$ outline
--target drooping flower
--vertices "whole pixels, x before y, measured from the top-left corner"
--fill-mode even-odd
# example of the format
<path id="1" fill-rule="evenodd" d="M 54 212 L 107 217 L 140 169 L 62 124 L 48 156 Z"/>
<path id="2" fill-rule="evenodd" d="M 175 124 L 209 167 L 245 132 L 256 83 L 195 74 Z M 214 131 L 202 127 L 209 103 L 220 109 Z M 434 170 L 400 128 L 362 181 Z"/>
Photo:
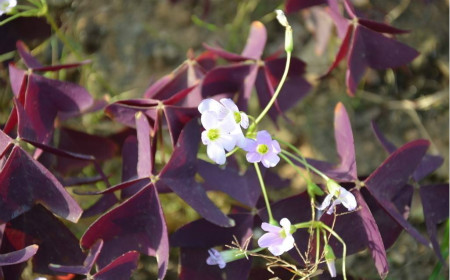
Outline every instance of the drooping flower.
<path id="1" fill-rule="evenodd" d="M 275 226 L 268 223 L 262 222 L 261 228 L 267 232 L 258 239 L 258 245 L 263 248 L 267 248 L 275 256 L 279 256 L 285 252 L 291 250 L 294 246 L 295 241 L 292 235 L 291 230 L 291 222 L 286 218 L 280 219 L 280 224 L 282 227 Z"/>
<path id="2" fill-rule="evenodd" d="M 277 165 L 280 160 L 278 155 L 281 151 L 278 141 L 272 139 L 271 135 L 267 131 L 263 130 L 257 133 L 256 140 L 248 139 L 244 145 L 243 149 L 248 152 L 246 156 L 248 162 L 253 163 L 257 162 L 261 162 L 267 168 L 273 167 Z"/>
<path id="3" fill-rule="evenodd" d="M 226 263 L 222 256 L 220 252 L 213 248 L 212 248 L 208 250 L 209 256 L 206 261 L 207 264 L 210 265 L 218 265 L 220 269 L 221 269 L 225 268 L 226 264 Z"/>
<path id="4" fill-rule="evenodd" d="M 218 164 L 224 164 L 226 160 L 225 151 L 230 151 L 234 148 L 236 144 L 236 139 L 230 134 L 235 128 L 235 124 L 233 119 L 229 117 L 225 117 L 223 120 L 219 120 L 217 114 L 211 111 L 207 111 L 201 115 L 201 120 L 202 124 L 205 129 L 202 133 L 201 137 L 203 144 L 207 145 L 207 153 L 208 157 Z"/>
<path id="5" fill-rule="evenodd" d="M 323 210 L 330 206 L 328 210 L 327 209 L 327 214 L 332 214 L 336 205 L 343 204 L 349 211 L 353 211 L 357 207 L 357 203 L 355 198 L 353 194 L 342 187 L 333 180 L 327 180 L 327 186 L 329 193 L 325 198 L 321 205 L 317 208 L 320 210 Z M 334 199 L 332 203 L 331 202 L 334 196 Z"/>
<path id="6" fill-rule="evenodd" d="M 278 9 L 276 10 L 275 11 L 276 15 L 277 13 L 276 17 L 278 21 L 281 25 L 285 27 L 289 26 L 289 24 L 285 15 L 283 11 L 279 9 Z"/>
<path id="7" fill-rule="evenodd" d="M 0 0 L 0 16 L 6 13 L 8 13 L 17 5 L 17 1 L 15 0 Z"/>
<path id="8" fill-rule="evenodd" d="M 218 265 L 220 269 L 221 269 L 225 268 L 226 264 L 226 263 L 244 258 L 246 255 L 238 250 L 234 249 L 226 250 L 220 252 L 217 250 L 213 248 L 212 248 L 208 250 L 209 256 L 205 262 L 209 265 Z"/>

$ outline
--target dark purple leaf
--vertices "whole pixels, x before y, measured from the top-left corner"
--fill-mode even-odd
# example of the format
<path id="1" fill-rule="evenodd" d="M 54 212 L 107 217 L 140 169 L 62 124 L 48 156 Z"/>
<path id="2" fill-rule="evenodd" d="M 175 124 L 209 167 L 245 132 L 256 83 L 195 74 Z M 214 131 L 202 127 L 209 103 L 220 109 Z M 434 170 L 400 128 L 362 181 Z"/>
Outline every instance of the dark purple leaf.
<path id="1" fill-rule="evenodd" d="M 336 56 L 332 64 L 328 70 L 326 74 L 323 75 L 323 77 L 329 75 L 331 71 L 337 67 L 342 60 L 346 57 L 349 50 L 351 46 L 350 46 L 352 39 L 353 29 L 353 25 L 348 25 L 347 29 L 346 30 L 345 36 L 343 40 Z"/>
<path id="2" fill-rule="evenodd" d="M 7 149 L 13 142 L 13 140 L 1 130 L 0 131 L 0 158 L 3 157 L 4 153 Z"/>
<path id="3" fill-rule="evenodd" d="M 440 248 L 437 237 L 437 225 L 445 221 L 449 216 L 449 200 L 447 199 L 449 196 L 449 184 L 441 184 L 439 185 L 429 185 L 420 187 L 420 194 L 422 202 L 424 215 L 428 233 L 433 248 L 436 254 L 439 258 L 442 263 L 446 263 L 441 253 Z"/>
<path id="4" fill-rule="evenodd" d="M 124 254 L 116 259 L 98 272 L 92 276 L 94 280 L 114 280 L 129 279 L 133 271 L 137 268 L 139 257 L 139 253 L 135 251 L 131 251 Z"/>
<path id="5" fill-rule="evenodd" d="M 31 73 L 28 78 L 28 86 L 25 100 L 24 107 L 31 121 L 31 124 L 35 131 L 39 131 L 41 135 L 45 135 L 42 143 L 47 144 L 50 140 L 53 132 L 54 122 L 58 112 L 62 112 L 75 115 L 91 106 L 93 102 L 92 98 L 86 90 L 82 87 L 72 83 L 49 79 Z"/>
<path id="6" fill-rule="evenodd" d="M 245 46 L 241 56 L 256 60 L 260 59 L 263 53 L 267 38 L 267 32 L 265 26 L 259 21 L 252 22 L 250 32 Z"/>
<path id="7" fill-rule="evenodd" d="M 113 193 L 106 193 L 99 198 L 94 204 L 87 209 L 85 209 L 82 215 L 82 218 L 87 218 L 101 214 L 102 214 L 113 206 L 119 201 Z"/>
<path id="8" fill-rule="evenodd" d="M 97 161 L 104 161 L 111 158 L 116 154 L 118 147 L 109 138 L 85 133 L 67 128 L 59 128 L 59 142 L 58 148 L 72 153 L 88 155 L 92 157 Z M 61 156 L 57 158 L 57 164 L 56 169 L 63 174 L 79 170 L 90 163 L 83 160 L 76 159 L 74 158 Z"/>
<path id="9" fill-rule="evenodd" d="M 415 238 L 420 242 L 426 246 L 428 246 L 428 241 L 415 229 L 411 226 L 397 209 L 395 205 L 392 201 L 393 198 L 407 182 L 410 177 L 422 159 L 429 145 L 429 142 L 425 140 L 417 140 L 406 144 L 397 150 L 376 169 L 364 182 L 370 192 L 381 206 L 406 230 Z"/>
<path id="10" fill-rule="evenodd" d="M 150 131 L 151 133 L 150 125 L 146 116 L 142 112 L 138 112 L 135 116 L 136 122 L 136 126 L 138 146 L 137 171 L 138 178 L 149 177 L 152 175 L 153 165 L 153 159 L 151 154 L 150 137 Z"/>
<path id="11" fill-rule="evenodd" d="M 170 134 L 173 146 L 178 140 L 178 138 L 184 126 L 191 120 L 199 116 L 199 112 L 197 108 L 187 108 L 177 107 L 168 105 L 164 105 L 164 114 L 166 119 Z"/>
<path id="12" fill-rule="evenodd" d="M 21 263 L 26 261 L 35 255 L 39 247 L 38 245 L 30 245 L 23 249 L 18 250 L 13 252 L 2 254 L 0 254 L 0 266 L 4 266 L 16 264 Z"/>
<path id="13" fill-rule="evenodd" d="M 235 62 L 241 62 L 247 60 L 248 60 L 248 58 L 238 54 L 236 54 L 226 51 L 223 49 L 219 47 L 214 47 L 210 46 L 207 44 L 203 43 L 203 47 L 209 51 L 222 58 L 228 61 Z"/>
<path id="14" fill-rule="evenodd" d="M 25 91 L 27 82 L 28 75 L 26 75 L 26 71 L 23 70 L 18 68 L 12 63 L 10 63 L 9 66 L 9 77 L 11 86 L 13 93 L 16 98 L 24 98 L 24 96 L 21 96 L 21 91 Z"/>
<path id="15" fill-rule="evenodd" d="M 98 258 L 97 264 L 101 269 L 105 267 L 116 258 L 129 251 L 134 250 L 150 256 L 156 256 L 159 270 L 159 278 L 163 279 L 167 269 L 169 248 L 167 230 L 159 200 L 155 187 L 151 184 L 140 191 L 117 207 L 111 210 L 102 216 L 90 226 L 81 239 L 81 245 L 85 248 L 91 248 L 98 239 L 103 239 L 104 243 L 103 248 Z"/>
<path id="16" fill-rule="evenodd" d="M 144 178 L 133 179 L 128 181 L 123 182 L 103 190 L 99 191 L 94 191 L 86 192 L 74 190 L 74 194 L 75 193 L 79 195 L 92 195 L 107 194 L 112 193 L 116 191 L 122 190 L 130 188 L 134 188 L 136 193 L 143 188 L 151 183 L 150 179 L 148 177 L 144 177 Z"/>
<path id="17" fill-rule="evenodd" d="M 249 168 L 245 174 L 240 174 L 240 170 L 228 165 L 223 169 L 217 165 L 200 160 L 198 162 L 198 171 L 205 181 L 205 188 L 208 190 L 218 190 L 223 192 L 240 202 L 250 207 L 255 207 L 261 193 L 261 189 L 259 183 L 256 173 L 253 168 Z"/>
<path id="18" fill-rule="evenodd" d="M 129 135 L 125 140 L 122 146 L 122 182 L 127 181 L 133 178 L 137 178 L 137 164 L 139 155 L 138 154 L 138 148 L 137 137 L 134 135 Z"/>
<path id="19" fill-rule="evenodd" d="M 285 9 L 286 13 L 293 13 L 299 11 L 299 10 L 308 8 L 313 6 L 325 4 L 327 3 L 327 0 L 287 0 L 285 4 Z"/>
<path id="20" fill-rule="evenodd" d="M 376 137 L 386 151 L 390 154 L 394 152 L 397 148 L 397 147 L 384 136 L 374 121 L 371 122 L 371 123 L 373 131 L 374 132 Z"/>
<path id="21" fill-rule="evenodd" d="M 410 47 L 367 28 L 359 24 L 355 29 L 353 36 L 352 43 L 348 56 L 348 65 L 346 82 L 348 90 L 352 95 L 356 90 L 357 86 L 367 67 L 378 69 L 395 68 L 408 63 L 418 56 L 418 52 Z"/>
<path id="22" fill-rule="evenodd" d="M 39 244 L 39 249 L 32 260 L 33 264 L 33 272 L 52 275 L 56 273 L 48 267 L 49 263 L 58 263 L 64 265 L 70 265 L 83 262 L 85 257 L 80 248 L 78 240 L 64 224 L 60 221 L 51 213 L 41 206 L 37 205 L 31 210 L 23 214 L 12 220 L 8 225 L 6 231 L 6 237 L 11 244 L 17 249 L 22 248 L 30 244 Z M 17 238 L 17 233 L 24 234 L 25 238 Z"/>
<path id="23" fill-rule="evenodd" d="M 212 247 L 223 245 L 231 245 L 234 236 L 242 243 L 252 234 L 252 230 L 254 217 L 250 214 L 231 214 L 230 216 L 235 222 L 235 226 L 226 228 L 216 225 L 204 219 L 197 220 L 186 225 L 177 230 L 176 232 L 171 235 L 170 240 L 171 246 L 178 247 L 184 247 L 203 248 L 208 249 Z"/>
<path id="24" fill-rule="evenodd" d="M 40 203 L 57 215 L 73 222 L 77 222 L 83 212 L 77 203 L 67 192 L 57 179 L 46 169 L 38 162 L 33 159 L 16 145 L 13 149 L 0 174 L 0 182 L 3 182 L 0 186 L 0 219 L 1 223 L 7 222 L 28 210 L 36 204 Z"/>
<path id="25" fill-rule="evenodd" d="M 68 273 L 87 275 L 91 270 L 103 246 L 103 242 L 102 240 L 98 240 L 92 247 L 89 252 L 89 253 L 83 263 L 83 265 L 73 266 L 74 265 L 69 265 L 49 264 L 50 269 L 51 269 L 57 272 Z"/>
<path id="26" fill-rule="evenodd" d="M 358 22 L 358 23 L 374 31 L 381 33 L 396 34 L 400 34 L 409 33 L 409 31 L 396 28 L 386 24 L 366 19 L 360 18 L 359 17 Z"/>
<path id="27" fill-rule="evenodd" d="M 43 66 L 36 58 L 32 56 L 27 46 L 21 41 L 17 41 L 16 44 L 17 49 L 20 56 L 23 60 L 23 61 L 28 68 L 38 68 L 43 67 Z"/>
<path id="28" fill-rule="evenodd" d="M 156 182 L 158 188 L 168 187 L 184 200 L 204 218 L 211 222 L 224 227 L 228 227 L 233 226 L 233 222 L 217 208 L 207 196 L 206 192 L 200 184 L 195 181 L 195 175 L 197 171 L 197 158 L 198 144 L 200 140 L 200 128 L 196 120 L 192 120 L 185 127 L 181 133 L 176 146 L 169 161 L 162 170 L 159 175 L 160 180 Z"/>
<path id="29" fill-rule="evenodd" d="M 350 182 L 354 181 L 358 179 L 357 175 L 356 160 L 355 155 L 354 140 L 351 126 L 349 118 L 345 108 L 342 103 L 338 103 L 335 108 L 334 115 L 334 133 L 336 144 L 338 154 L 340 159 L 340 163 L 337 169 L 344 174 L 348 176 L 342 176 L 342 180 L 346 180 Z"/>
<path id="30" fill-rule="evenodd" d="M 399 224 L 380 206 L 372 195 L 364 188 L 361 191 L 361 192 L 377 224 L 383 240 L 384 246 L 387 249 L 391 247 L 397 239 L 404 228 Z M 395 205 L 398 212 L 406 219 L 409 215 L 412 200 L 413 192 L 413 187 L 409 185 L 405 185 L 399 192 L 392 200 Z"/>

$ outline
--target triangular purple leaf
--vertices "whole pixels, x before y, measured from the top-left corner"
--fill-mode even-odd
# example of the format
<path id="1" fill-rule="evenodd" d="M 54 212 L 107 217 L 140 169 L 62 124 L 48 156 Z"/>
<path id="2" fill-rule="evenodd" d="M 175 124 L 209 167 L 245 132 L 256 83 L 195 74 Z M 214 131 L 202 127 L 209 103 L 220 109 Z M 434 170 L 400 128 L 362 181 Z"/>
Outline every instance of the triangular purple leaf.
<path id="1" fill-rule="evenodd" d="M 104 245 L 97 262 L 100 268 L 104 268 L 116 258 L 121 255 L 131 250 L 135 250 L 147 255 L 156 256 L 159 270 L 158 274 L 160 279 L 163 279 L 167 269 L 169 248 L 166 225 L 156 190 L 153 185 L 149 185 L 140 191 L 117 207 L 106 213 L 93 223 L 84 234 L 81 240 L 81 245 L 85 248 L 90 248 L 99 239 L 103 239 Z"/>
<path id="2" fill-rule="evenodd" d="M 26 261 L 35 255 L 39 247 L 38 245 L 30 245 L 23 249 L 22 249 L 8 253 L 2 254 L 0 254 L 0 267 L 3 266 L 11 265 L 21 263 Z"/>
<path id="3" fill-rule="evenodd" d="M 285 4 L 285 9 L 286 13 L 293 13 L 299 11 L 299 10 L 308 8 L 313 6 L 320 5 L 327 3 L 327 0 L 287 0 Z"/>
<path id="4" fill-rule="evenodd" d="M 150 125 L 146 116 L 142 112 L 138 112 L 135 116 L 136 120 L 136 126 L 138 145 L 137 171 L 138 178 L 149 177 L 152 175 L 153 163 L 151 152 L 150 137 Z"/>
<path id="5" fill-rule="evenodd" d="M 245 57 L 256 60 L 260 59 L 263 53 L 266 44 L 267 36 L 267 32 L 265 26 L 259 21 L 254 21 L 251 25 L 250 32 L 248 36 L 246 44 L 242 52 L 242 56 Z"/>
<path id="6" fill-rule="evenodd" d="M 420 187 L 420 195 L 421 197 L 427 230 L 433 248 L 436 254 L 439 258 L 442 263 L 446 263 L 441 253 L 440 248 L 437 237 L 437 225 L 445 221 L 449 216 L 449 200 L 447 199 L 449 196 L 449 184 L 441 184 L 439 185 L 429 185 Z"/>
<path id="7" fill-rule="evenodd" d="M 139 257 L 139 253 L 135 251 L 131 251 L 124 254 L 113 261 L 105 267 L 98 272 L 92 276 L 94 280 L 116 280 L 129 279 L 133 271 L 137 268 Z M 157 279 L 162 279 L 161 277 Z"/>
<path id="8" fill-rule="evenodd" d="M 206 192 L 200 184 L 195 181 L 195 175 L 197 171 L 197 158 L 198 144 L 200 141 L 200 128 L 196 120 L 192 120 L 185 127 L 181 133 L 176 146 L 169 161 L 162 170 L 159 175 L 160 180 L 156 183 L 159 188 L 169 187 L 192 207 L 203 217 L 211 222 L 224 227 L 229 227 L 233 225 L 233 221 L 221 212 L 207 196 Z"/>
<path id="9" fill-rule="evenodd" d="M 0 223 L 6 222 L 14 218 L 28 210 L 36 204 L 40 203 L 57 215 L 73 222 L 77 222 L 82 213 L 82 210 L 74 199 L 68 193 L 56 178 L 38 162 L 33 159 L 19 147 L 14 147 L 0 174 L 0 182 L 3 182 L 0 186 Z"/>

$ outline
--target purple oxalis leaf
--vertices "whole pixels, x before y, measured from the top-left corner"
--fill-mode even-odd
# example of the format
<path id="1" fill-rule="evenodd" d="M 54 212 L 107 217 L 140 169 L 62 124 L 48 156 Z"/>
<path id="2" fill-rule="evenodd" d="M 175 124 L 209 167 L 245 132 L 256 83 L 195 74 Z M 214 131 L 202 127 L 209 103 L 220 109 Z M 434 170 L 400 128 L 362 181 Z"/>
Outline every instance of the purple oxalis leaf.
<path id="1" fill-rule="evenodd" d="M 293 13 L 299 11 L 299 10 L 308 8 L 313 6 L 320 5 L 327 3 L 327 0 L 287 0 L 285 3 L 285 9 L 286 13 Z"/>
<path id="2" fill-rule="evenodd" d="M 137 267 L 139 259 L 139 253 L 135 251 L 131 251 L 124 254 L 113 261 L 105 267 L 93 275 L 93 280 L 114 280 L 129 279 L 132 273 Z"/>
<path id="3" fill-rule="evenodd" d="M 444 160 L 441 156 L 429 155 L 425 155 L 413 174 L 413 179 L 417 182 L 424 178 L 433 172 L 441 166 Z M 384 148 L 388 153 L 392 153 L 398 148 L 385 137 L 379 129 L 375 122 L 372 121 L 372 128 L 378 140 Z"/>
<path id="4" fill-rule="evenodd" d="M 20 148 L 16 146 L 13 149 L 0 173 L 0 182 L 3 182 L 0 186 L 0 221 L 3 223 L 12 219 L 32 208 L 35 204 L 40 203 L 57 215 L 73 222 L 77 222 L 82 213 L 82 210 L 74 199 L 68 193 L 56 178 L 38 162 L 32 158 Z"/>
<path id="5" fill-rule="evenodd" d="M 33 271 L 37 273 L 48 274 L 52 275 L 56 273 L 48 267 L 49 263 L 53 263 L 57 262 L 63 265 L 70 265 L 76 263 L 81 263 L 85 257 L 80 249 L 78 240 L 65 225 L 52 214 L 42 206 L 38 205 L 29 211 L 10 221 L 7 225 L 5 232 L 6 243 L 10 243 L 16 250 L 24 247 L 30 244 L 39 244 L 39 249 L 32 260 L 33 264 Z"/>
<path id="6" fill-rule="evenodd" d="M 98 240 L 92 247 L 82 265 L 77 266 L 69 265 L 49 264 L 50 269 L 51 269 L 57 272 L 70 273 L 78 274 L 83 275 L 87 275 L 91 270 L 93 266 L 96 261 L 99 254 L 103 246 L 103 242 L 102 240 Z"/>
<path id="7" fill-rule="evenodd" d="M 168 187 L 184 200 L 192 207 L 203 217 L 211 222 L 224 227 L 229 227 L 233 225 L 233 221 L 221 212 L 207 196 L 206 192 L 200 184 L 195 181 L 195 175 L 197 171 L 197 158 L 198 144 L 200 141 L 200 128 L 196 120 L 192 120 L 185 127 L 181 133 L 176 146 L 169 161 L 158 175 L 159 179 L 156 183 L 157 189 Z"/>
<path id="8" fill-rule="evenodd" d="M 156 256 L 159 270 L 159 279 L 163 279 L 167 269 L 169 248 L 166 223 L 165 223 L 157 192 L 154 186 L 150 184 L 117 207 L 106 213 L 93 223 L 84 234 L 81 240 L 81 245 L 85 248 L 89 248 L 93 246 L 98 239 L 102 239 L 104 244 L 97 261 L 100 268 L 104 268 L 116 258 L 121 255 L 131 250 L 135 250 L 147 255 Z"/>
<path id="9" fill-rule="evenodd" d="M 137 174 L 139 178 L 148 177 L 152 176 L 153 166 L 153 162 L 154 160 L 151 153 L 150 136 L 150 125 L 146 116 L 141 112 L 137 112 L 135 116 L 136 121 L 136 125 L 138 149 L 137 170 Z"/>
<path id="10" fill-rule="evenodd" d="M 209 190 L 218 190 L 226 193 L 238 201 L 250 207 L 255 207 L 261 193 L 261 190 L 257 176 L 253 169 L 249 169 L 246 173 L 242 175 L 239 170 L 228 165 L 224 169 L 214 164 L 213 164 L 200 160 L 198 162 L 198 171 L 205 181 L 205 187 Z"/>
<path id="11" fill-rule="evenodd" d="M 21 263 L 26 261 L 35 255 L 39 247 L 38 245 L 31 245 L 21 249 L 13 252 L 2 254 L 0 254 L 0 267 L 3 266 L 11 265 Z"/>
<path id="12" fill-rule="evenodd" d="M 439 245 L 437 238 L 437 225 L 448 219 L 449 215 L 448 208 L 449 210 L 449 200 L 447 199 L 449 195 L 449 184 L 441 184 L 439 185 L 429 185 L 420 187 L 420 194 L 422 202 L 424 215 L 428 234 L 433 248 L 436 254 L 439 258 L 442 263 L 446 263 L 441 253 Z"/>
<path id="13" fill-rule="evenodd" d="M 390 155 L 390 157 L 383 162 L 364 182 L 370 192 L 381 206 L 394 218 L 396 222 L 403 226 L 413 237 L 426 246 L 428 246 L 428 241 L 415 229 L 414 229 L 398 211 L 392 201 L 393 197 L 397 194 L 406 183 L 422 159 L 429 145 L 429 142 L 425 140 L 416 140 L 403 146 Z"/>

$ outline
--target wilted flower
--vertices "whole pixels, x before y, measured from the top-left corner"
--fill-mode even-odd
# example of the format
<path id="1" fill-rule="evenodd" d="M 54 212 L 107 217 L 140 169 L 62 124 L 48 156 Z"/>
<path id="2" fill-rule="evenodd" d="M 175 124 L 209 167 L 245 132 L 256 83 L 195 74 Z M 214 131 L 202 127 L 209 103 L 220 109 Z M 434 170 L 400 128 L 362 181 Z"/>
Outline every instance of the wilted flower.
<path id="1" fill-rule="evenodd" d="M 267 168 L 273 167 L 277 165 L 280 160 L 279 156 L 277 154 L 281 152 L 281 148 L 277 140 L 272 140 L 272 138 L 267 131 L 264 130 L 257 133 L 256 140 L 248 139 L 247 140 L 243 148 L 245 150 L 248 152 L 246 156 L 248 162 L 253 163 L 257 162 L 261 162 Z"/>
<path id="2" fill-rule="evenodd" d="M 220 269 L 221 269 L 225 268 L 226 264 L 226 263 L 244 258 L 245 254 L 235 249 L 227 250 L 220 252 L 217 250 L 213 248 L 212 248 L 208 250 L 209 256 L 205 262 L 209 265 L 218 265 Z"/>
<path id="3" fill-rule="evenodd" d="M 235 147 L 236 143 L 236 139 L 230 134 L 235 128 L 235 124 L 233 119 L 227 116 L 224 120 L 219 120 L 217 114 L 211 111 L 206 111 L 208 112 L 203 113 L 201 119 L 202 124 L 206 130 L 202 132 L 201 137 L 203 144 L 207 145 L 207 153 L 208 157 L 218 164 L 224 164 L 226 160 L 225 150 L 230 151 Z"/>
<path id="4" fill-rule="evenodd" d="M 332 214 L 336 205 L 340 204 L 342 203 L 349 211 L 353 211 L 357 207 L 357 203 L 355 198 L 353 194 L 342 187 L 332 180 L 328 180 L 327 183 L 327 187 L 330 193 L 326 196 L 320 207 L 318 207 L 319 210 L 323 210 L 327 208 L 331 204 L 331 205 L 326 214 Z M 334 196 L 335 198 L 332 203 L 330 202 Z"/>
<path id="5" fill-rule="evenodd" d="M 275 11 L 277 15 L 276 17 L 278 21 L 281 25 L 285 27 L 289 26 L 289 24 L 285 15 L 283 11 L 279 9 L 275 10 Z"/>
<path id="6" fill-rule="evenodd" d="M 291 232 L 291 222 L 286 218 L 280 219 L 280 224 L 282 227 L 275 226 L 268 223 L 262 222 L 261 228 L 268 232 L 261 236 L 258 240 L 258 245 L 263 248 L 267 248 L 274 256 L 278 256 L 290 250 L 294 247 L 295 242 Z"/>
<path id="7" fill-rule="evenodd" d="M 0 16 L 11 11 L 17 4 L 17 1 L 15 0 L 0 0 Z"/>

